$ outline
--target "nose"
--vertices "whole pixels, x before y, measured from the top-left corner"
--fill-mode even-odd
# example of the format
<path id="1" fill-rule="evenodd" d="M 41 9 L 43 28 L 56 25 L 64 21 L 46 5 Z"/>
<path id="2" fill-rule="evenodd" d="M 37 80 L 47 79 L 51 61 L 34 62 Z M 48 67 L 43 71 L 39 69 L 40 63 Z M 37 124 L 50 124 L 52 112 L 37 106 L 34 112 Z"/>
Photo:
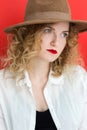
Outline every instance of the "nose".
<path id="1" fill-rule="evenodd" d="M 56 34 L 55 33 L 52 39 L 51 38 L 50 45 L 52 46 L 56 46 L 57 38 Z"/>
<path id="2" fill-rule="evenodd" d="M 55 44 L 56 46 L 55 41 L 51 41 L 50 44 L 51 46 L 55 46 Z"/>

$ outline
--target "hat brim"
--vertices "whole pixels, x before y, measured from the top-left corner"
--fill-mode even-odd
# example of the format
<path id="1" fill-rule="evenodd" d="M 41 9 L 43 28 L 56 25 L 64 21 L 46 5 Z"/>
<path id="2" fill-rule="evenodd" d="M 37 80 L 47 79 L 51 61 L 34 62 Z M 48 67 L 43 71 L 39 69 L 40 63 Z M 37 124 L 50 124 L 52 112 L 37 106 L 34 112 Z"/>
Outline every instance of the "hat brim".
<path id="1" fill-rule="evenodd" d="M 62 20 L 56 20 L 56 19 L 47 20 L 47 19 L 46 20 L 32 20 L 32 21 L 26 21 L 21 23 L 23 23 L 16 24 L 7 28 L 4 30 L 6 33 L 12 33 L 15 28 L 23 27 L 28 25 L 33 25 L 33 24 L 43 24 L 43 23 L 56 23 L 56 22 L 61 22 Z M 73 23 L 75 28 L 77 28 L 78 32 L 84 32 L 84 31 L 87 31 L 87 21 L 82 21 L 82 20 L 69 20 L 69 21 L 67 21 L 65 20 L 65 22 L 70 22 L 70 23 Z M 64 21 L 64 20 L 63 21 Z"/>

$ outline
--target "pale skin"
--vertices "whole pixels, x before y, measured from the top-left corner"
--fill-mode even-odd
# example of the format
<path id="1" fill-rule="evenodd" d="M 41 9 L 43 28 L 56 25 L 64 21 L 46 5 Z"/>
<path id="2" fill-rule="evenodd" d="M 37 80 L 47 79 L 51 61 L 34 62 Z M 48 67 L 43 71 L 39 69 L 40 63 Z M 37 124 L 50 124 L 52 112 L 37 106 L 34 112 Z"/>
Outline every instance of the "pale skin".
<path id="1" fill-rule="evenodd" d="M 29 70 L 29 74 L 32 85 L 32 89 L 36 104 L 36 109 L 39 111 L 44 111 L 48 109 L 48 107 L 45 99 L 44 96 L 43 92 L 47 82 L 50 69 L 50 63 L 56 60 L 62 52 L 66 45 L 66 39 L 69 34 L 69 23 L 67 22 L 60 22 L 53 24 L 49 25 L 42 30 L 41 35 L 41 49 L 39 54 L 32 60 L 31 65 L 32 67 L 30 72 Z M 50 50 L 55 50 L 56 52 L 55 54 L 49 51 Z"/>

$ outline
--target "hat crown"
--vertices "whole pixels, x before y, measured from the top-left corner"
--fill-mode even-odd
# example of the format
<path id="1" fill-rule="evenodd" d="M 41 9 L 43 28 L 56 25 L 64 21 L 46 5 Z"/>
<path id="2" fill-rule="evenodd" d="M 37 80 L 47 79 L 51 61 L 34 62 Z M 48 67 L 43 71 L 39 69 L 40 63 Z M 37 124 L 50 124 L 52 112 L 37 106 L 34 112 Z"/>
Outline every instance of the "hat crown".
<path id="1" fill-rule="evenodd" d="M 63 19 L 63 21 L 65 16 L 66 20 L 70 20 L 71 18 L 70 11 L 67 0 L 28 0 L 27 7 L 26 5 L 25 18 L 24 16 L 25 21 L 32 19 L 43 19 L 47 17 L 48 17 L 48 19 L 52 17 L 52 19 L 54 14 L 55 14 L 54 19 L 55 17 L 55 16 L 59 14 L 59 20 L 60 18 L 60 14 L 62 18 Z M 49 17 L 47 16 L 50 15 Z M 63 14 L 65 15 L 62 15 Z"/>
<path id="2" fill-rule="evenodd" d="M 75 28 L 78 28 L 76 29 L 80 32 L 86 31 L 87 29 L 87 21 L 75 20 L 74 21 L 71 17 L 71 14 L 69 5 L 68 0 L 28 0 L 25 13 L 24 20 L 23 22 L 7 28 L 6 27 L 5 32 L 10 32 L 16 28 L 22 27 L 28 25 L 38 24 L 49 23 L 53 23 L 57 22 L 66 21 L 71 23 L 75 23 L 73 24 Z"/>

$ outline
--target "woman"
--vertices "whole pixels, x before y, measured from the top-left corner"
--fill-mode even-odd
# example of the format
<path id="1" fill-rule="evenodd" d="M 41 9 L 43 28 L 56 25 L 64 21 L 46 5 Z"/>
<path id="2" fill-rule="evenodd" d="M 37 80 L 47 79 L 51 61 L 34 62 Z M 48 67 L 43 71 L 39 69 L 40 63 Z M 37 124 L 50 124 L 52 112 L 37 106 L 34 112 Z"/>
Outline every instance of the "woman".
<path id="1" fill-rule="evenodd" d="M 81 21 L 75 21 L 71 20 L 67 1 L 58 0 L 54 2 L 53 0 L 48 0 L 44 2 L 40 0 L 29 0 L 26 8 L 25 21 L 22 23 L 9 27 L 5 31 L 12 34 L 12 40 L 7 52 L 7 59 L 5 63 L 7 63 L 7 69 L 1 70 L 0 75 L 0 129 L 3 130 L 87 130 L 87 124 L 86 126 L 87 116 L 86 118 L 87 109 L 86 111 L 87 105 L 86 106 L 87 99 L 86 95 L 87 91 L 87 74 L 83 68 L 78 65 L 78 59 L 79 57 L 77 40 L 78 42 L 78 33 L 82 32 L 87 30 L 87 22 Z"/>

